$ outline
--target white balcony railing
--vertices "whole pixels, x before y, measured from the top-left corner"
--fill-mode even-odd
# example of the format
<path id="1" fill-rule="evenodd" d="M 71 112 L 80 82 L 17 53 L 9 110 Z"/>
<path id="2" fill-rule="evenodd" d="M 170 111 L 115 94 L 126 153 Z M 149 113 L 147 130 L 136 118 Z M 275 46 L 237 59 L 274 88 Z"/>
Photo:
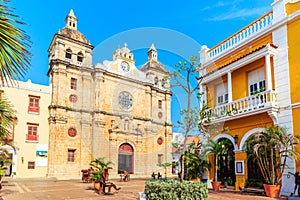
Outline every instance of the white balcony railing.
<path id="1" fill-rule="evenodd" d="M 76 63 L 77 66 L 82 66 L 82 62 L 78 61 Z"/>
<path id="2" fill-rule="evenodd" d="M 258 33 L 265 29 L 267 27 L 271 25 L 272 25 L 273 19 L 273 13 L 269 12 L 257 20 L 241 30 L 232 36 L 226 39 L 211 49 L 209 51 L 209 58 L 213 58 L 218 55 L 221 54 L 234 47 L 238 44 Z"/>
<path id="3" fill-rule="evenodd" d="M 208 112 L 211 112 L 212 118 L 213 119 L 234 116 L 238 115 L 252 112 L 256 112 L 260 110 L 268 108 L 277 107 L 276 92 L 271 90 L 267 91 L 261 92 L 260 93 L 253 95 L 240 99 L 224 104 L 215 107 L 210 109 Z"/>
<path id="4" fill-rule="evenodd" d="M 65 58 L 65 62 L 66 61 L 72 64 L 72 59 L 70 58 Z"/>

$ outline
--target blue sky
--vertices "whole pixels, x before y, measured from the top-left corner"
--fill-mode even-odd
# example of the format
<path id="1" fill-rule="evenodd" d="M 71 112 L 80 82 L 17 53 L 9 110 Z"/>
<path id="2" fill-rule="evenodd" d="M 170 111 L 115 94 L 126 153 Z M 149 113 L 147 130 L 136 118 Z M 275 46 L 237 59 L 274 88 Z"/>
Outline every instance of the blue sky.
<path id="1" fill-rule="evenodd" d="M 105 59 L 112 60 L 111 53 L 120 45 L 126 42 L 135 55 L 136 65 L 139 66 L 146 62 L 147 59 L 146 52 L 153 41 L 159 52 L 159 60 L 169 68 L 174 68 L 174 66 L 179 60 L 186 59 L 192 55 L 197 55 L 201 45 L 207 45 L 209 48 L 223 40 L 272 9 L 270 4 L 275 0 L 250 0 L 212 1 L 197 0 L 183 1 L 178 0 L 166 1 L 159 0 L 145 1 L 132 1 L 120 0 L 110 1 L 88 0 L 83 1 L 75 0 L 52 0 L 46 1 L 30 0 L 26 1 L 16 0 L 11 0 L 9 5 L 15 8 L 15 13 L 22 17 L 28 25 L 22 27 L 31 38 L 32 43 L 30 51 L 33 55 L 31 62 L 32 67 L 24 79 L 25 80 L 30 79 L 35 83 L 48 85 L 49 80 L 46 75 L 48 68 L 48 55 L 47 51 L 52 38 L 57 31 L 65 26 L 64 19 L 72 7 L 78 20 L 78 30 L 84 34 L 91 42 L 95 47 L 94 58 L 94 62 L 102 61 Z M 175 91 L 172 106 L 178 110 L 178 104 L 182 104 L 181 95 L 181 91 Z M 177 115 L 171 115 L 175 124 Z"/>

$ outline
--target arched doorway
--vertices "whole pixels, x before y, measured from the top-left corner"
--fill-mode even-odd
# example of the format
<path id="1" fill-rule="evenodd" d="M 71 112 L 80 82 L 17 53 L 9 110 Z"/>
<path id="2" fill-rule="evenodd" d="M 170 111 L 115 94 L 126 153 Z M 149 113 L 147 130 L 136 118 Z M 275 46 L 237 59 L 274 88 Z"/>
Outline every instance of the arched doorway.
<path id="1" fill-rule="evenodd" d="M 11 176 L 13 171 L 15 172 L 15 164 L 14 166 L 16 156 L 15 154 L 15 150 L 10 146 L 9 145 L 5 145 L 0 148 L 0 155 L 1 159 L 0 160 L 0 164 L 2 167 L 4 166 L 8 167 L 5 170 L 3 175 L 6 176 Z M 8 160 L 12 162 L 6 162 L 4 161 L 9 161 Z"/>
<path id="2" fill-rule="evenodd" d="M 122 143 L 124 144 L 120 145 L 118 152 L 118 173 L 122 173 L 125 171 L 126 171 L 132 174 L 134 173 L 134 152 L 133 148 L 130 144 L 126 143 Z"/>
<path id="3" fill-rule="evenodd" d="M 218 178 L 219 176 L 220 181 L 221 181 L 223 185 L 225 181 L 229 184 L 227 185 L 233 185 L 235 182 L 235 165 L 234 150 L 234 146 L 232 142 L 227 138 L 221 138 L 217 141 L 221 141 L 226 140 L 226 143 L 225 143 L 228 150 L 225 154 L 219 155 Z"/>
<path id="4" fill-rule="evenodd" d="M 253 145 L 249 142 L 253 137 L 253 135 L 249 137 L 248 138 L 245 143 L 244 146 L 245 149 L 247 154 L 247 163 L 248 177 L 246 183 L 247 186 L 251 186 L 263 188 L 264 179 L 259 167 L 258 162 L 254 155 Z"/>

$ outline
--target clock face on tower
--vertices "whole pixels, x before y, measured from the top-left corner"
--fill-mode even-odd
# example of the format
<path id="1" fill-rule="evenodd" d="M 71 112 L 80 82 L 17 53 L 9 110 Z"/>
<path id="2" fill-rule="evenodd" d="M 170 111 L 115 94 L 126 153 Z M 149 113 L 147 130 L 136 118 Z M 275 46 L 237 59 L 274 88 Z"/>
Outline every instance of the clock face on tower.
<path id="1" fill-rule="evenodd" d="M 130 68 L 128 63 L 126 61 L 122 61 L 121 63 L 121 67 L 123 71 L 128 72 Z"/>

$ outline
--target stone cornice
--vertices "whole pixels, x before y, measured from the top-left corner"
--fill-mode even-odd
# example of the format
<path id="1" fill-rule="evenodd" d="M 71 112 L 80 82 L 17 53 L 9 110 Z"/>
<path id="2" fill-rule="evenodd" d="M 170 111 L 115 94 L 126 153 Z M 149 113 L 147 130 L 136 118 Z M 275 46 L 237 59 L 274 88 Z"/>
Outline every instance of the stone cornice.
<path id="1" fill-rule="evenodd" d="M 49 76 L 50 74 L 53 70 L 53 65 L 58 64 L 62 64 L 66 66 L 66 69 L 72 68 L 80 71 L 86 71 L 90 73 L 94 72 L 93 71 L 93 68 L 90 67 L 78 66 L 74 64 L 72 64 L 67 61 L 60 59 L 51 59 L 50 62 L 49 66 L 50 66 L 48 70 L 47 75 Z"/>
<path id="2" fill-rule="evenodd" d="M 51 105 L 47 108 L 52 109 L 63 109 L 67 111 L 79 112 L 83 113 L 96 114 L 102 114 L 106 115 L 122 117 L 124 115 L 122 114 L 114 113 L 101 110 L 94 110 L 78 109 L 72 108 L 65 106 L 55 105 Z M 136 120 L 147 121 L 154 121 L 150 118 L 147 118 L 136 116 L 131 117 Z"/>
<path id="3" fill-rule="evenodd" d="M 83 46 L 87 48 L 92 49 L 95 47 L 90 44 L 79 41 L 63 35 L 56 33 L 52 39 L 52 40 L 48 49 L 48 52 L 50 52 L 50 50 L 52 47 L 54 43 L 54 41 L 58 39 L 59 38 L 67 41 L 73 43 L 77 44 L 81 46 Z"/>

